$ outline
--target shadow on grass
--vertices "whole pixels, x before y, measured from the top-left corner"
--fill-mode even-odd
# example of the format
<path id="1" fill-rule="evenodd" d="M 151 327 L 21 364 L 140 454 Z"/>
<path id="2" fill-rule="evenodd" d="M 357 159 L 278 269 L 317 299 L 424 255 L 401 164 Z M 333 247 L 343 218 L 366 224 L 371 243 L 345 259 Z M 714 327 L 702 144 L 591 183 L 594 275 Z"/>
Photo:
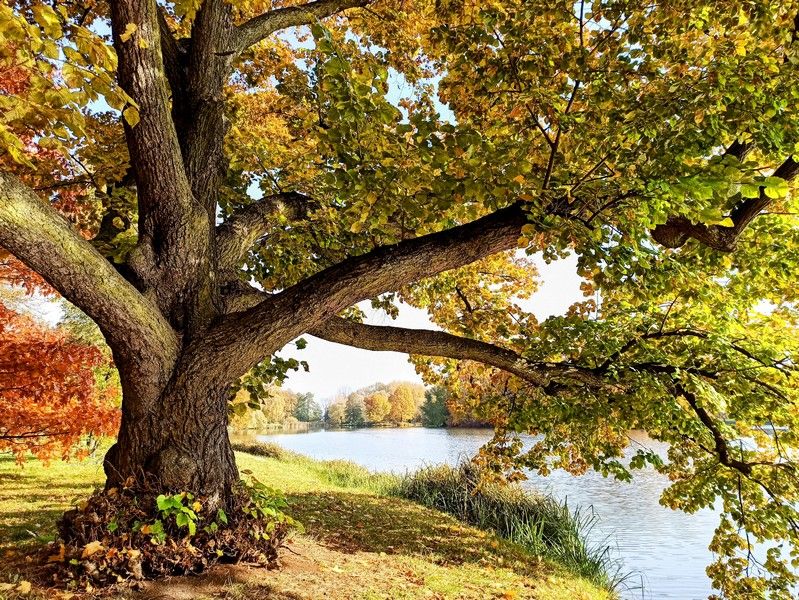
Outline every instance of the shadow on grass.
<path id="1" fill-rule="evenodd" d="M 542 565 L 522 549 L 508 543 L 499 543 L 494 536 L 464 525 L 450 516 L 423 507 L 412 502 L 363 494 L 340 492 L 320 492 L 289 495 L 290 513 L 305 525 L 307 534 L 331 549 L 347 553 L 366 552 L 419 556 L 441 565 L 480 564 L 501 564 L 521 575 L 540 574 Z"/>

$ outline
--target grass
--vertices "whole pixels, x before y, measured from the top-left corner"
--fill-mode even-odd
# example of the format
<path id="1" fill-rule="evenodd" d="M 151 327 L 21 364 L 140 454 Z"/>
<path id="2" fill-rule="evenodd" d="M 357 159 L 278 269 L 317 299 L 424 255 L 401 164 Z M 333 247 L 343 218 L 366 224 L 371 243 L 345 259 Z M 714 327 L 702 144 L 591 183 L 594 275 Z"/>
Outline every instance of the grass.
<path id="1" fill-rule="evenodd" d="M 240 452 L 271 458 L 296 465 L 315 473 L 329 484 L 341 487 L 368 490 L 376 494 L 401 497 L 449 514 L 460 520 L 520 545 L 532 554 L 550 559 L 564 566 L 574 573 L 610 590 L 619 588 L 625 582 L 606 546 L 593 546 L 586 541 L 587 534 L 594 522 L 593 514 L 584 515 L 549 496 L 531 493 L 518 486 L 491 484 L 478 485 L 479 475 L 468 462 L 456 467 L 445 465 L 428 467 L 403 476 L 372 472 L 352 462 L 339 460 L 326 461 L 314 460 L 286 450 L 274 443 L 235 445 Z"/>
<path id="2" fill-rule="evenodd" d="M 273 451 L 261 450 L 261 456 L 237 451 L 239 468 L 250 471 L 259 479 L 285 492 L 290 502 L 290 513 L 305 524 L 306 534 L 296 536 L 283 556 L 281 569 L 273 571 L 236 566 L 221 566 L 202 576 L 147 583 L 142 591 L 120 590 L 113 596 L 132 600 L 163 598 L 251 600 L 322 598 L 370 600 L 379 599 L 498 599 L 595 600 L 612 598 L 609 592 L 546 557 L 536 556 L 522 545 L 467 524 L 447 514 L 388 493 L 396 490 L 397 478 L 374 474 L 353 464 L 340 461 L 320 462 L 280 450 Z M 0 457 L 0 565 L 16 563 L 5 558 L 29 552 L 33 547 L 55 537 L 54 523 L 60 513 L 103 483 L 101 459 L 93 456 L 80 463 L 54 462 L 48 466 L 31 459 L 20 468 L 11 458 Z M 0 582 L 12 581 L 20 574 L 0 566 Z M 50 592 L 35 588 L 31 597 L 59 597 Z M 13 598 L 14 590 L 0 593 Z"/>
<path id="3" fill-rule="evenodd" d="M 482 529 L 494 532 L 503 538 L 521 545 L 533 554 L 551 559 L 567 567 L 573 572 L 609 589 L 620 586 L 624 579 L 616 576 L 617 570 L 607 547 L 592 546 L 585 540 L 594 520 L 593 515 L 584 516 L 549 496 L 530 493 L 516 485 L 502 485 L 494 483 L 480 483 L 479 473 L 469 462 L 455 467 L 447 465 L 428 467 L 401 478 L 396 493 L 401 496 L 447 513 Z"/>

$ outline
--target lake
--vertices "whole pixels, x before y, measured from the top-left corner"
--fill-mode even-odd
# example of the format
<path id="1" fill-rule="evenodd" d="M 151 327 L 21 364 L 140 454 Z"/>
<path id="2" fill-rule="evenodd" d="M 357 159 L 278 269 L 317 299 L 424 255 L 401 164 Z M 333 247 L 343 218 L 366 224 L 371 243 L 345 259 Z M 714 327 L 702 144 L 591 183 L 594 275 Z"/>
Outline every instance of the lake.
<path id="1" fill-rule="evenodd" d="M 589 536 L 593 543 L 608 545 L 620 562 L 621 572 L 632 574 L 622 595 L 626 599 L 662 599 L 703 600 L 713 591 L 704 569 L 713 559 L 707 547 L 717 524 L 717 516 L 711 510 L 704 510 L 690 515 L 665 508 L 658 501 L 661 492 L 667 484 L 666 478 L 651 469 L 637 472 L 632 483 L 623 483 L 592 472 L 577 477 L 558 471 L 547 477 L 532 476 L 524 485 L 549 493 L 583 512 L 593 510 L 598 519 Z M 474 454 L 491 436 L 491 431 L 483 429 L 376 428 L 353 430 L 257 435 L 259 441 L 275 442 L 287 449 L 318 459 L 347 459 L 376 471 L 391 471 L 400 473 L 427 465 L 446 463 L 453 464 Z M 643 432 L 631 432 L 631 439 L 663 454 L 667 446 L 649 438 Z"/>

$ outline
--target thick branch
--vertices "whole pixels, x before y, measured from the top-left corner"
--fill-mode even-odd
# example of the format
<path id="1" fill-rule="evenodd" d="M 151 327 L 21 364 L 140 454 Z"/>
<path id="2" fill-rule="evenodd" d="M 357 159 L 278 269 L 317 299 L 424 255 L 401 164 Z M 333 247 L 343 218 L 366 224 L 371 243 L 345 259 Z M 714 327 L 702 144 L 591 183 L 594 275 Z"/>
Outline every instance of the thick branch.
<path id="1" fill-rule="evenodd" d="M 714 249 L 727 252 L 734 250 L 736 243 L 749 223 L 761 213 L 773 201 L 765 193 L 762 187 L 758 198 L 750 198 L 743 201 L 731 211 L 730 217 L 733 222 L 733 226 L 709 225 L 691 222 L 688 218 L 680 216 L 669 218 L 667 222 L 656 227 L 652 232 L 653 238 L 662 245 L 671 248 L 679 248 L 692 238 Z M 789 181 L 795 178 L 799 172 L 799 164 L 791 158 L 787 158 L 772 175 Z"/>
<path id="2" fill-rule="evenodd" d="M 171 115 L 170 91 L 163 62 L 159 10 L 155 0 L 120 0 L 111 3 L 114 44 L 119 60 L 119 79 L 122 86 L 139 105 L 140 121 L 133 127 L 126 124 L 126 136 L 137 185 L 139 209 L 139 245 L 135 261 L 137 274 L 156 295 L 159 307 L 174 325 L 182 327 L 195 308 L 185 305 L 188 290 L 199 287 L 198 281 L 204 277 L 202 257 L 209 254 L 210 230 L 208 215 L 195 200 L 184 167 L 176 130 Z M 131 24 L 137 26 L 132 34 L 123 41 L 122 36 Z"/>
<path id="3" fill-rule="evenodd" d="M 81 238 L 63 217 L 14 176 L 0 173 L 0 244 L 38 273 L 65 297 L 84 311 L 99 325 L 114 353 L 118 365 L 123 369 L 126 359 L 136 356 L 144 363 L 144 369 L 153 368 L 152 384 L 164 383 L 170 372 L 163 372 L 177 354 L 178 341 L 174 332 L 155 306 L 122 277 L 108 261 L 87 241 Z M 148 385 L 143 375 L 141 385 Z"/>
<path id="4" fill-rule="evenodd" d="M 161 49 L 161 38 L 158 9 L 155 0 L 121 0 L 112 4 L 112 24 L 115 48 L 119 57 L 119 75 L 121 85 L 139 105 L 140 120 L 135 127 L 126 126 L 127 141 L 136 178 L 139 197 L 140 229 L 143 235 L 153 237 L 180 226 L 181 216 L 187 213 L 192 201 L 189 185 L 184 170 L 177 136 L 170 112 L 170 96 Z M 137 26 L 135 32 L 124 42 L 121 37 L 130 24 Z"/>
<path id="5" fill-rule="evenodd" d="M 294 192 L 289 192 L 267 196 L 252 204 L 245 206 L 236 212 L 225 222 L 216 228 L 217 253 L 218 266 L 222 270 L 229 270 L 237 266 L 243 259 L 248 251 L 258 239 L 264 235 L 273 219 L 280 213 L 284 214 L 288 220 L 295 220 L 305 213 L 311 201 L 310 197 Z"/>
<path id="6" fill-rule="evenodd" d="M 251 19 L 237 28 L 237 38 L 235 44 L 237 51 L 242 51 L 267 37 L 277 31 L 290 27 L 310 24 L 350 8 L 367 6 L 372 0 L 317 0 L 303 5 L 280 8 L 265 13 Z"/>
<path id="7" fill-rule="evenodd" d="M 184 79 L 184 68 L 185 52 L 172 32 L 167 21 L 163 9 L 159 6 L 158 15 L 159 35 L 160 39 L 162 56 L 165 73 L 171 89 L 174 103 L 183 104 L 178 99 L 181 95 L 185 84 Z"/>
<path id="8" fill-rule="evenodd" d="M 464 360 L 471 360 L 502 369 L 538 386 L 545 387 L 550 383 L 545 370 L 530 364 L 513 351 L 481 341 L 462 337 L 440 331 L 402 328 L 390 326 L 376 326 L 358 323 L 339 317 L 334 317 L 310 330 L 310 334 L 325 340 L 373 351 L 392 351 L 425 356 L 436 356 Z"/>
<path id="9" fill-rule="evenodd" d="M 213 359 L 226 363 L 233 376 L 242 374 L 264 357 L 272 353 L 300 334 L 314 328 L 327 318 L 360 301 L 442 272 L 469 264 L 483 257 L 515 247 L 526 217 L 521 204 L 515 204 L 472 222 L 439 232 L 379 248 L 361 256 L 350 258 L 266 299 L 247 311 L 232 314 L 209 332 L 206 343 L 217 350 Z"/>
<path id="10" fill-rule="evenodd" d="M 529 361 L 515 352 L 492 344 L 439 331 L 383 326 L 375 326 L 358 323 L 339 317 L 332 317 L 310 330 L 310 334 L 325 340 L 373 351 L 390 351 L 427 356 L 445 357 L 460 360 L 470 360 L 501 369 L 551 393 L 562 390 L 565 381 L 598 388 L 617 388 L 619 386 L 596 375 L 589 370 L 567 363 L 539 363 Z"/>

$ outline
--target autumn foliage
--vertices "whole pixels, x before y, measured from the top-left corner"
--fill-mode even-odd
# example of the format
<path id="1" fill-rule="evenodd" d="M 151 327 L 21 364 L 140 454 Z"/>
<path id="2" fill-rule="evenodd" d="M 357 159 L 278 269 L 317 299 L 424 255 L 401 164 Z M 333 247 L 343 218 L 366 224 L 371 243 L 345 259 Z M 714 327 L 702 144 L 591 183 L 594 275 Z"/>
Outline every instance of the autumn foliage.
<path id="1" fill-rule="evenodd" d="M 63 328 L 50 326 L 7 305 L 0 296 L 0 451 L 10 451 L 21 461 L 28 451 L 41 458 L 66 457 L 82 453 L 81 449 L 74 451 L 83 437 L 113 434 L 118 426 L 118 387 L 113 385 L 109 356 L 99 347 L 74 338 Z M 0 257 L 0 284 L 22 286 L 27 292 L 52 293 L 41 279 L 10 256 Z"/>

